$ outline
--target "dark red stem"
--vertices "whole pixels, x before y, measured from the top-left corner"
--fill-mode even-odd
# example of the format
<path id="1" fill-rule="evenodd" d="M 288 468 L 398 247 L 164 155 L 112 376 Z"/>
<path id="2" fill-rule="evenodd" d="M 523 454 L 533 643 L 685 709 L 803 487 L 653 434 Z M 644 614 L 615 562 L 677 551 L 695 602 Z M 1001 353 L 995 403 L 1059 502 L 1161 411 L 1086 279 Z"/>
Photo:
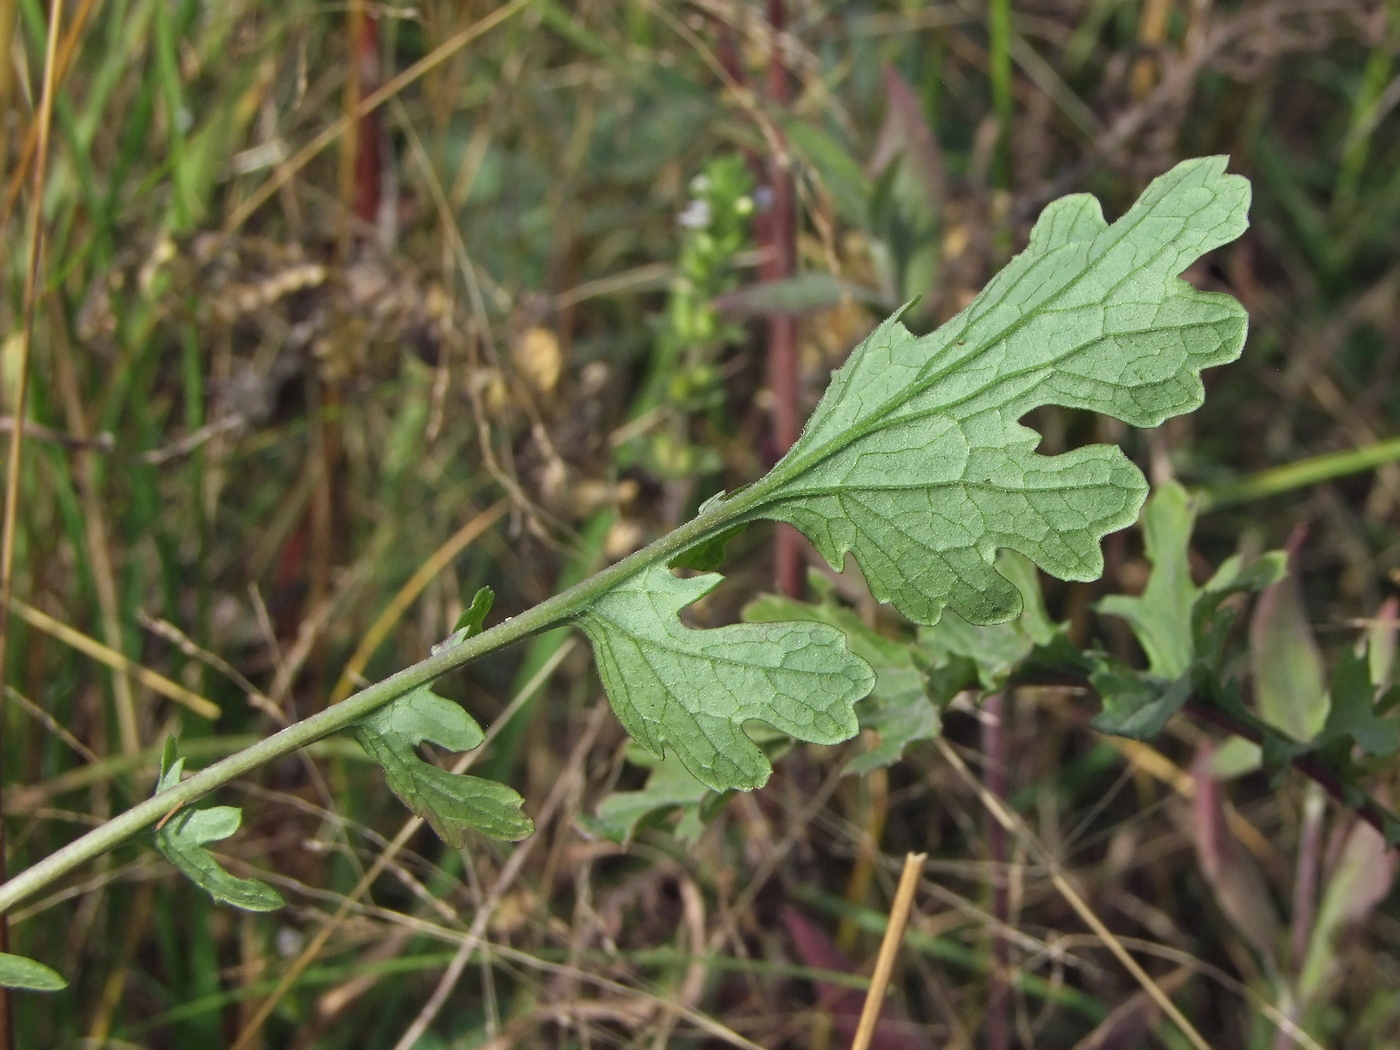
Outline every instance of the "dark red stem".
<path id="1" fill-rule="evenodd" d="M 799 381 L 796 317 L 779 313 L 768 316 L 767 331 L 769 383 L 773 398 L 773 440 L 779 457 L 790 449 L 800 432 Z M 772 196 L 764 228 L 767 235 L 761 277 L 766 281 L 786 280 L 795 274 L 796 238 L 795 188 L 785 146 L 780 139 L 776 153 L 769 160 L 769 180 Z M 783 53 L 786 13 L 784 0 L 768 0 L 767 11 L 772 43 L 768 69 L 768 91 L 775 109 L 782 110 L 791 99 L 791 81 Z M 775 586 L 778 592 L 794 598 L 801 595 L 803 557 L 800 536 L 791 526 L 778 525 L 775 548 Z"/>

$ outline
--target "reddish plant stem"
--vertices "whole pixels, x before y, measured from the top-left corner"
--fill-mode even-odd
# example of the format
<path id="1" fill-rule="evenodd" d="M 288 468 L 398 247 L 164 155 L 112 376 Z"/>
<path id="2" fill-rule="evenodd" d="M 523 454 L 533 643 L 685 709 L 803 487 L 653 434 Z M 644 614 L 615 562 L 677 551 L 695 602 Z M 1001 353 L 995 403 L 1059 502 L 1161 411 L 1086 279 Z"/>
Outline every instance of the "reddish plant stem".
<path id="1" fill-rule="evenodd" d="M 992 941 L 992 965 L 989 973 L 985 1033 L 985 1050 L 1010 1050 L 1011 1043 L 1009 970 L 1010 964 L 1009 944 L 1002 931 L 1009 918 L 1009 889 L 1007 877 L 1008 837 L 1006 828 L 989 814 L 987 824 L 987 847 L 992 889 L 991 912 L 996 925 Z M 1005 801 L 1009 792 L 1008 745 L 1006 728 L 1007 706 L 1004 692 L 988 695 L 982 706 L 981 740 L 984 763 L 984 780 L 988 791 L 998 799 Z"/>
<path id="2" fill-rule="evenodd" d="M 340 380 L 322 375 L 313 394 L 320 407 L 320 423 L 314 450 L 322 462 L 305 523 L 310 537 L 310 580 L 303 618 L 314 617 L 330 596 L 332 567 L 341 559 L 345 520 L 344 491 L 340 481 L 343 471 L 344 448 L 342 419 L 346 399 Z M 362 238 L 361 229 L 377 222 L 382 200 L 381 137 L 379 111 L 373 108 L 362 114 L 346 133 L 342 166 L 342 202 L 347 211 L 339 247 L 342 261 L 348 261 L 355 241 Z M 347 14 L 347 75 L 342 109 L 348 114 L 358 110 L 361 100 L 380 88 L 378 19 L 365 0 L 351 0 Z M 315 681 L 328 677 L 326 647 L 318 644 L 311 662 Z M 325 689 L 313 688 L 312 695 L 323 696 Z"/>
<path id="3" fill-rule="evenodd" d="M 358 119 L 354 134 L 352 211 L 362 222 L 373 223 L 377 218 L 381 201 L 381 132 L 378 109 L 367 111 Z M 351 6 L 350 32 L 355 102 L 377 90 L 380 84 L 378 18 L 361 4 Z"/>
<path id="4" fill-rule="evenodd" d="M 773 440 L 778 457 L 786 453 L 796 441 L 800 431 L 799 382 L 796 317 L 776 312 L 767 319 L 768 378 L 773 400 Z M 789 160 L 781 138 L 776 152 L 769 160 L 770 205 L 762 228 L 766 238 L 761 276 L 764 281 L 786 280 L 795 274 L 796 252 L 795 190 Z M 781 110 L 791 99 L 791 82 L 783 52 L 783 38 L 786 25 L 786 0 L 768 0 L 767 11 L 772 42 L 768 68 L 768 90 L 774 107 Z M 778 525 L 775 544 L 775 589 L 784 596 L 799 597 L 802 591 L 802 549 L 799 534 L 790 525 Z"/>
<path id="5" fill-rule="evenodd" d="M 1303 754 L 1292 759 L 1289 764 L 1296 770 L 1315 782 L 1334 800 L 1373 827 L 1385 838 L 1388 833 L 1387 815 L 1374 801 L 1367 799 L 1354 803 L 1347 799 L 1346 785 L 1339 776 L 1314 754 Z M 1257 744 L 1262 742 L 1264 736 L 1257 728 L 1219 708 L 1192 697 L 1184 704 L 1183 711 L 1195 719 L 1216 726 Z"/>
<path id="6" fill-rule="evenodd" d="M 1347 792 L 1348 784 L 1314 752 L 1293 756 L 1287 761 L 1290 767 L 1316 783 L 1339 805 L 1370 825 L 1389 842 L 1389 832 L 1395 817 L 1373 799 L 1365 796 L 1357 800 L 1357 789 Z M 1195 697 L 1188 697 L 1180 711 L 1186 716 L 1224 730 L 1256 744 L 1262 744 L 1265 735 L 1258 726 L 1216 705 Z M 1051 671 L 1015 677 L 1015 686 L 1072 686 L 1092 696 L 1098 695 L 1085 677 L 1077 673 L 1058 673 Z M 1391 847 L 1400 850 L 1400 841 Z"/>

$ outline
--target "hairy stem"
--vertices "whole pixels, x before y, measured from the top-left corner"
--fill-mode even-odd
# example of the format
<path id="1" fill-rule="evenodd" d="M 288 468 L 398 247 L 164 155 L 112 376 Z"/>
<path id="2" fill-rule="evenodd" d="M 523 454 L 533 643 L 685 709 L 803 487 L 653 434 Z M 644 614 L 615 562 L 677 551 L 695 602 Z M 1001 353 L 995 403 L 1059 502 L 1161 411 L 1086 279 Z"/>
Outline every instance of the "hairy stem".
<path id="1" fill-rule="evenodd" d="M 9 912 L 14 906 L 83 863 L 115 847 L 138 832 L 236 778 L 347 727 L 370 712 L 486 654 L 566 622 L 610 589 L 644 568 L 663 561 L 745 517 L 762 499 L 765 486 L 757 485 L 727 500 L 715 502 L 690 522 L 625 559 L 515 617 L 405 669 L 324 710 L 210 766 L 101 825 L 0 886 L 0 915 Z"/>

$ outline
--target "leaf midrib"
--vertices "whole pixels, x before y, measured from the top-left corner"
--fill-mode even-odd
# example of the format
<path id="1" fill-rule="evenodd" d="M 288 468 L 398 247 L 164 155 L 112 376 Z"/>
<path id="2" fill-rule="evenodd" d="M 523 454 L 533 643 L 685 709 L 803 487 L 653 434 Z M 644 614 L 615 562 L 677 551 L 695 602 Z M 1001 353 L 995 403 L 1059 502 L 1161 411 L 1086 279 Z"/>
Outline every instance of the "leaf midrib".
<path id="1" fill-rule="evenodd" d="M 774 491 L 813 469 L 822 462 L 889 425 L 884 420 L 901 405 L 906 404 L 996 345 L 1010 338 L 1037 317 L 1057 311 L 1055 305 L 1083 280 L 1090 267 L 1138 228 L 1148 211 L 1116 237 L 1105 242 L 1072 279 L 1034 310 L 1020 317 L 961 356 L 947 361 L 943 367 L 917 380 L 906 390 L 890 398 L 869 413 L 864 422 L 853 425 L 785 467 L 780 463 L 748 492 L 739 516 L 761 516 L 762 508 Z M 1052 368 L 1089 344 L 1081 343 L 1046 361 L 1001 374 L 993 382 L 998 385 L 1035 371 Z M 941 406 L 902 417 L 899 423 L 939 414 L 988 392 L 984 387 Z M 1175 243 L 1174 239 L 1166 242 L 1147 261 L 1106 288 L 1100 302 L 1104 302 L 1137 272 L 1146 269 Z M 1112 231 L 1131 215 L 1131 211 L 1095 235 L 1095 242 L 1105 233 Z M 1003 292 L 1003 296 L 1028 276 L 1024 272 Z M 937 331 L 922 337 L 909 336 L 912 342 L 935 338 Z M 1179 293 L 1169 287 L 1170 277 L 1163 299 Z M 975 322 L 970 319 L 964 323 L 963 330 Z M 978 304 L 975 299 L 966 309 L 971 310 Z M 985 288 L 978 298 L 987 294 Z M 1160 330 L 1155 327 L 1141 331 Z"/>

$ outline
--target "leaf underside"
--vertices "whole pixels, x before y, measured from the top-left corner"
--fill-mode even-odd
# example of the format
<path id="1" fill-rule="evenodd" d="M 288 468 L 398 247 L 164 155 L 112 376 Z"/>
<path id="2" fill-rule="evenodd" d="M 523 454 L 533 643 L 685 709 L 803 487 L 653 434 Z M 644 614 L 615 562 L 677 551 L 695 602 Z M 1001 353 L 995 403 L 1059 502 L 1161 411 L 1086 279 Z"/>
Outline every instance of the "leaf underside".
<path id="1" fill-rule="evenodd" d="M 1146 653 L 1150 672 L 1163 679 L 1175 679 L 1187 671 L 1193 658 L 1192 611 L 1201 590 L 1192 582 L 1188 550 L 1195 517 L 1187 490 L 1173 481 L 1157 487 L 1143 515 L 1142 526 L 1146 557 L 1153 569 L 1141 596 L 1111 595 L 1097 603 L 1101 613 L 1117 616 L 1127 621 Z"/>
<path id="2" fill-rule="evenodd" d="M 424 685 L 352 724 L 351 731 L 363 749 L 383 767 L 389 787 L 412 812 L 428 821 L 441 838 L 456 849 L 465 845 L 468 831 L 474 830 L 498 839 L 517 840 L 532 834 L 533 824 L 521 811 L 523 800 L 514 790 L 497 782 L 463 774 L 455 774 L 423 760 L 417 753 L 417 745 L 426 741 L 457 752 L 474 750 L 485 737 L 476 722 L 457 704 L 438 696 Z"/>
<path id="3" fill-rule="evenodd" d="M 1230 595 L 1264 589 L 1279 579 L 1287 566 L 1284 552 L 1269 552 L 1247 563 L 1239 555 L 1229 558 L 1204 585 L 1196 586 L 1191 577 L 1189 547 L 1196 514 L 1185 488 L 1171 480 L 1156 488 L 1142 515 L 1145 554 L 1153 569 L 1141 596 L 1112 595 L 1097 603 L 1098 612 L 1125 619 L 1149 659 L 1147 671 L 1137 671 L 1100 653 L 1089 679 L 1101 696 L 1103 709 L 1092 724 L 1101 731 L 1140 740 L 1152 739 L 1190 697 L 1196 677 L 1219 683 L 1228 678 L 1218 663 L 1223 654 L 1222 643 L 1234 615 L 1221 606 Z"/>
<path id="4" fill-rule="evenodd" d="M 976 626 L 1006 621 L 1022 610 L 1022 592 L 994 567 L 998 550 L 1012 550 L 1063 580 L 1094 580 L 1102 571 L 1101 538 L 1135 521 L 1148 487 L 1140 472 L 1116 446 L 1090 446 L 1052 457 L 1035 453 L 1040 436 L 1018 422 L 1029 410 L 1052 404 L 1101 412 L 1138 426 L 1155 426 L 1202 403 L 1201 369 L 1237 358 L 1245 338 L 1247 315 L 1230 296 L 1196 291 L 1178 276 L 1202 254 L 1237 237 L 1247 225 L 1248 182 L 1224 172 L 1226 157 L 1187 160 L 1153 182 L 1129 211 L 1110 227 L 1094 197 L 1075 194 L 1046 207 L 1028 244 L 967 308 L 931 335 L 915 337 L 894 317 L 879 326 L 837 373 L 797 443 L 764 479 L 728 499 L 742 501 L 724 527 L 764 517 L 800 528 L 835 569 L 853 554 L 873 594 L 920 624 L 936 624 L 947 607 Z M 741 729 L 745 719 L 758 719 L 803 740 L 832 744 L 856 733 L 852 704 L 871 690 L 875 675 L 830 626 L 801 622 L 747 624 L 701 631 L 684 628 L 676 614 L 716 585 L 717 576 L 682 580 L 653 564 L 592 603 L 578 621 L 590 638 L 613 709 L 637 742 L 658 757 L 670 746 L 693 775 L 714 789 L 759 787 L 769 775 L 768 762 Z"/>
<path id="5" fill-rule="evenodd" d="M 215 900 L 248 911 L 271 911 L 283 906 L 286 902 L 277 891 L 259 880 L 239 878 L 230 874 L 206 848 L 205 844 L 226 839 L 235 833 L 241 825 L 241 809 L 229 806 L 218 806 L 201 809 L 186 808 L 175 813 L 155 832 L 155 846 L 170 862 Z M 166 745 L 157 792 L 173 787 L 180 782 L 184 760 L 175 756 L 174 741 L 171 737 Z"/>
<path id="6" fill-rule="evenodd" d="M 916 664 L 909 645 L 886 638 L 862 622 L 855 611 L 839 603 L 826 580 L 812 572 L 809 578 L 820 599 L 815 605 L 776 595 L 763 595 L 743 607 L 743 620 L 756 624 L 808 619 L 830 624 L 844 632 L 852 653 L 869 663 L 877 679 L 870 694 L 858 707 L 860 727 L 877 732 L 879 740 L 872 748 L 854 757 L 846 766 L 845 774 L 861 775 L 897 762 L 908 745 L 940 735 L 942 715 L 929 696 L 925 675 Z"/>
<path id="7" fill-rule="evenodd" d="M 667 747 L 673 748 L 692 775 L 713 790 L 761 787 L 771 771 L 770 763 L 741 727 L 754 718 L 798 739 L 816 743 L 836 743 L 851 737 L 858 727 L 853 704 L 869 692 L 875 678 L 868 665 L 848 651 L 844 634 L 835 628 L 817 623 L 741 624 L 699 631 L 682 625 L 677 613 L 713 589 L 721 579 L 716 574 L 680 579 L 660 565 L 639 572 L 595 601 L 578 620 L 594 647 L 599 670 L 615 712 L 636 743 L 659 758 Z"/>
<path id="8" fill-rule="evenodd" d="M 798 442 L 769 476 L 780 482 L 752 516 L 788 521 L 806 534 L 833 567 L 840 568 L 846 553 L 854 554 L 874 595 L 918 623 L 935 624 L 946 606 L 977 625 L 1007 620 L 1020 609 L 1020 594 L 992 565 L 998 548 L 1013 549 L 1063 580 L 1092 580 L 1102 573 L 1101 537 L 1134 521 L 1147 489 L 1141 474 L 1115 446 L 1091 446 L 1049 458 L 1035 453 L 1038 435 L 1017 421 L 1035 407 L 1052 404 L 1094 410 L 1146 428 L 1198 407 L 1203 397 L 1200 369 L 1235 359 L 1244 342 L 1247 320 L 1243 307 L 1226 294 L 1197 292 L 1177 276 L 1204 253 L 1237 237 L 1247 225 L 1248 182 L 1224 173 L 1225 157 L 1185 161 L 1154 181 L 1122 219 L 1108 226 L 1094 197 L 1075 194 L 1048 205 L 1032 232 L 1030 242 L 967 308 L 931 335 L 916 338 L 894 317 L 880 326 L 839 369 Z"/>

